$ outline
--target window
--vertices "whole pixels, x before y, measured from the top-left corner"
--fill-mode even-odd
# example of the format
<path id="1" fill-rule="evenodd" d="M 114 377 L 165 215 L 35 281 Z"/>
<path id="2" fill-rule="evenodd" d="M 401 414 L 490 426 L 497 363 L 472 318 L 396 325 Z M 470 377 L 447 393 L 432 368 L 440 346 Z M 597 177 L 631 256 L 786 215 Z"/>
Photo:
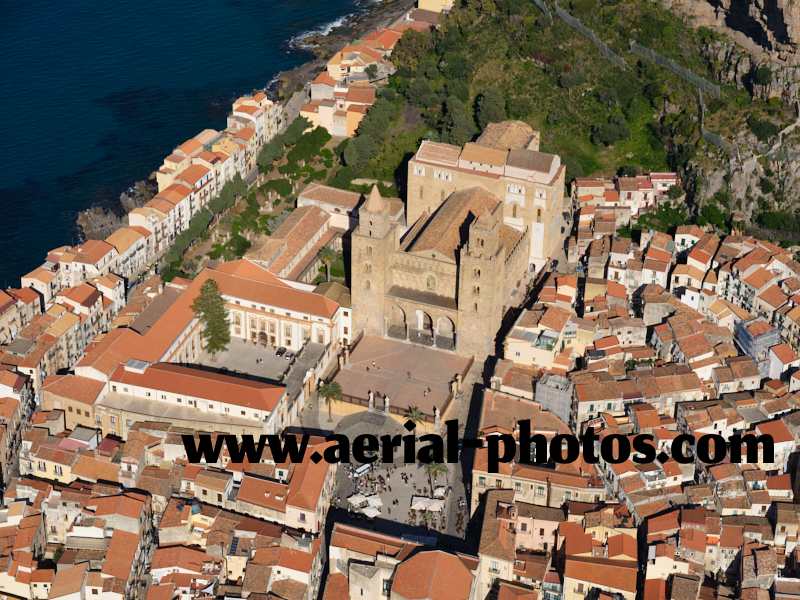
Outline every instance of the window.
<path id="1" fill-rule="evenodd" d="M 366 256 L 371 257 L 372 255 L 372 246 L 367 246 L 365 250 L 366 252 Z"/>
<path id="2" fill-rule="evenodd" d="M 371 289 L 371 284 L 370 280 L 365 280 L 364 285 L 364 289 L 368 291 Z"/>
<path id="3" fill-rule="evenodd" d="M 299 513 L 299 518 L 300 522 L 306 522 L 306 515 L 304 512 L 300 512 L 302 513 Z"/>
<path id="4" fill-rule="evenodd" d="M 539 533 L 540 536 L 544 535 L 545 531 L 543 528 L 540 528 Z"/>
<path id="5" fill-rule="evenodd" d="M 486 483 L 486 478 L 481 476 L 481 477 L 478 478 L 478 485 L 482 487 L 484 487 Z"/>
<path id="6" fill-rule="evenodd" d="M 515 184 L 508 184 L 507 186 L 507 190 L 509 193 L 516 194 L 524 194 L 526 189 L 522 186 Z"/>
<path id="7" fill-rule="evenodd" d="M 523 522 L 521 522 L 520 525 L 520 529 L 522 532 L 526 532 L 527 530 L 527 523 Z"/>
<path id="8" fill-rule="evenodd" d="M 478 278 L 480 278 L 481 274 L 481 272 L 479 268 L 474 268 L 473 273 L 473 277 Z"/>
<path id="9" fill-rule="evenodd" d="M 434 276 L 430 275 L 427 278 L 426 283 L 426 287 L 428 291 L 435 291 L 436 289 L 436 280 Z"/>
<path id="10" fill-rule="evenodd" d="M 425 169 L 423 166 L 419 165 L 415 165 L 414 168 L 414 174 L 417 176 L 424 176 L 425 174 Z"/>

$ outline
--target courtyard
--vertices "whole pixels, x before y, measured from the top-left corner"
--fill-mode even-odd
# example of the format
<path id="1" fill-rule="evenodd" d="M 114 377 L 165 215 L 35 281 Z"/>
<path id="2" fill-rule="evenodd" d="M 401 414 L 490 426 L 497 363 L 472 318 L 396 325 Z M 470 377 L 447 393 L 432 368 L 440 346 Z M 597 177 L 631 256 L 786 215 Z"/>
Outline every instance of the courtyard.
<path id="1" fill-rule="evenodd" d="M 276 382 L 280 382 L 291 366 L 292 361 L 287 360 L 282 356 L 277 356 L 273 347 L 258 345 L 236 338 L 231 338 L 228 348 L 214 357 L 203 351 L 198 361 L 201 365 L 234 373 L 267 379 Z"/>
<path id="2" fill-rule="evenodd" d="M 340 385 L 346 401 L 366 407 L 372 395 L 374 410 L 385 410 L 387 397 L 390 411 L 395 414 L 405 415 L 412 406 L 418 408 L 432 425 L 436 412 L 443 418 L 450 407 L 454 381 L 463 379 L 470 367 L 471 360 L 451 353 L 405 342 L 372 336 L 364 336 L 351 353 L 349 360 L 334 378 Z"/>

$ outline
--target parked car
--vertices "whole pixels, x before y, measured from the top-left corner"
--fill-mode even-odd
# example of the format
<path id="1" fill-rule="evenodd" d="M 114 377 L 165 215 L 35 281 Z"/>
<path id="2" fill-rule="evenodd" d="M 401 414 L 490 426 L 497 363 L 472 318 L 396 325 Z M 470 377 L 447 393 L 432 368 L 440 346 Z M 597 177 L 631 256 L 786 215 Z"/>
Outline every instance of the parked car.
<path id="1" fill-rule="evenodd" d="M 280 356 L 284 355 L 287 351 L 287 348 L 280 346 L 276 351 L 276 356 Z"/>
<path id="2" fill-rule="evenodd" d="M 287 351 L 284 355 L 284 357 L 287 361 L 291 361 L 295 357 L 295 353 L 291 351 Z"/>

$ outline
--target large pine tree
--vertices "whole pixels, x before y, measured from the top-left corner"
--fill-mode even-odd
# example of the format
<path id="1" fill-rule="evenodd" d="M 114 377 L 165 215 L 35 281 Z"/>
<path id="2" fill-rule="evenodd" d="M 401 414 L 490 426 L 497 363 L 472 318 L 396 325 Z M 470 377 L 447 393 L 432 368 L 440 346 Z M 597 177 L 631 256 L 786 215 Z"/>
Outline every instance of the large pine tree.
<path id="1" fill-rule="evenodd" d="M 203 324 L 202 336 L 205 342 L 205 348 L 214 359 L 218 353 L 226 350 L 230 342 L 230 330 L 227 312 L 224 305 L 224 301 L 219 291 L 216 281 L 212 279 L 208 279 L 201 288 L 200 294 L 196 297 L 192 305 L 192 309 Z"/>

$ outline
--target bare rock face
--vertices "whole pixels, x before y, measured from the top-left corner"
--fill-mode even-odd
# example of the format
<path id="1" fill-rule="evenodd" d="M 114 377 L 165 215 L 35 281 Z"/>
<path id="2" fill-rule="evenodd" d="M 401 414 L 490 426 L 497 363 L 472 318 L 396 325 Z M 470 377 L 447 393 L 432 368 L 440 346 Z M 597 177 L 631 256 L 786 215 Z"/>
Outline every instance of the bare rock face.
<path id="1" fill-rule="evenodd" d="M 87 239 L 103 239 L 119 228 L 127 225 L 127 213 L 135 208 L 140 207 L 153 198 L 157 191 L 157 187 L 153 180 L 138 181 L 127 190 L 120 194 L 119 204 L 110 206 L 94 206 L 80 212 L 77 217 L 76 222 L 82 238 Z"/>
<path id="2" fill-rule="evenodd" d="M 727 26 L 746 35 L 765 49 L 772 51 L 796 53 L 800 50 L 800 4 L 795 0 L 708 0 L 718 12 L 722 12 Z"/>

